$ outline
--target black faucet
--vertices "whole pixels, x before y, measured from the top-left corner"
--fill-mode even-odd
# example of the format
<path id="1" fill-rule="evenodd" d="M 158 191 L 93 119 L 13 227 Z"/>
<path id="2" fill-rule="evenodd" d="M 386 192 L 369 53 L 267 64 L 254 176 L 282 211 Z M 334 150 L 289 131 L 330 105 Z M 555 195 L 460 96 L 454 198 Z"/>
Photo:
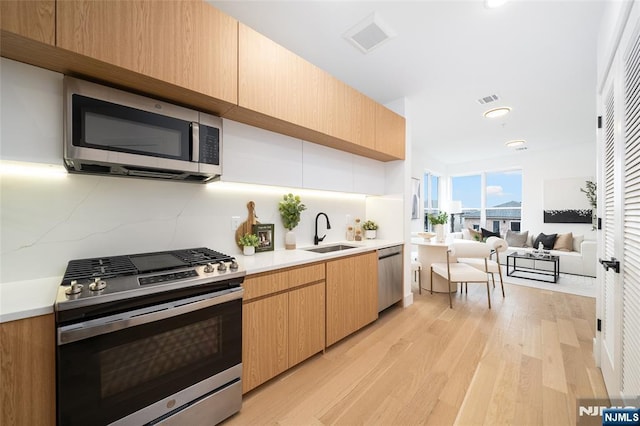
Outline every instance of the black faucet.
<path id="1" fill-rule="evenodd" d="M 318 213 L 315 219 L 315 230 L 314 241 L 314 245 L 318 245 L 319 242 L 323 241 L 326 236 L 326 233 L 323 237 L 318 237 L 318 230 L 317 232 L 318 226 L 318 218 L 322 215 L 326 218 L 327 228 L 327 229 L 331 229 L 331 227 L 328 216 L 325 213 L 321 212 L 319 213 Z"/>

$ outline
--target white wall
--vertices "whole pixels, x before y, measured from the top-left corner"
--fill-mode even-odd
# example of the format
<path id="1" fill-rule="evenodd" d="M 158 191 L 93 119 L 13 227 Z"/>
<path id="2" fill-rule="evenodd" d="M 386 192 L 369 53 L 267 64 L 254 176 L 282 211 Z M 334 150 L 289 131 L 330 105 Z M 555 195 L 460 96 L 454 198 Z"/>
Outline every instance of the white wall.
<path id="1" fill-rule="evenodd" d="M 276 204 L 289 189 L 214 183 L 208 185 L 60 173 L 57 177 L 9 172 L 4 161 L 0 180 L 0 282 L 62 275 L 70 259 L 205 246 L 234 255 L 241 254 L 234 242 L 234 232 L 231 228 L 231 215 L 246 219 L 248 201 L 254 200 L 259 222 L 275 224 L 275 249 L 284 249 L 284 232 Z M 2 58 L 0 64 L 0 159 L 62 165 L 62 134 L 63 124 L 62 75 Z M 332 224 L 325 241 L 344 240 L 346 216 L 366 218 L 365 196 L 293 189 L 293 193 L 300 194 L 308 208 L 296 230 L 299 247 L 313 245 L 314 219 L 319 211 L 327 212 Z M 391 229 L 381 228 L 381 235 L 388 234 Z"/>
<path id="2" fill-rule="evenodd" d="M 523 184 L 522 217 L 521 229 L 537 235 L 541 232 L 548 233 L 559 233 L 572 232 L 576 234 L 582 234 L 588 239 L 596 239 L 595 232 L 591 231 L 591 224 L 562 224 L 544 223 L 543 217 L 544 181 L 557 179 L 590 177 L 593 181 L 596 175 L 595 130 L 593 143 L 548 151 L 538 151 L 530 150 L 495 159 L 488 163 L 487 160 L 457 164 L 448 166 L 447 171 L 449 176 L 486 171 L 497 171 L 512 168 L 522 168 Z"/>

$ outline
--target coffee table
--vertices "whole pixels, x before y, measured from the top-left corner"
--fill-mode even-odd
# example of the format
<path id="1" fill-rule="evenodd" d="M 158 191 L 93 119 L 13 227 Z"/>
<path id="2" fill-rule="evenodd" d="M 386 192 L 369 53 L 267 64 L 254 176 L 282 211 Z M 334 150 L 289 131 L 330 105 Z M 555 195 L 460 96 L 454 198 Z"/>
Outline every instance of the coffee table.
<path id="1" fill-rule="evenodd" d="M 507 255 L 507 276 L 552 283 L 557 283 L 559 276 L 559 256 L 547 254 L 538 254 L 527 252 L 513 252 Z M 553 264 L 553 271 L 545 269 L 541 269 L 536 266 L 538 262 Z M 532 266 L 524 266 L 523 263 L 527 264 Z M 518 266 L 518 260 L 520 260 L 520 264 Z M 544 277 L 551 277 L 549 279 Z"/>

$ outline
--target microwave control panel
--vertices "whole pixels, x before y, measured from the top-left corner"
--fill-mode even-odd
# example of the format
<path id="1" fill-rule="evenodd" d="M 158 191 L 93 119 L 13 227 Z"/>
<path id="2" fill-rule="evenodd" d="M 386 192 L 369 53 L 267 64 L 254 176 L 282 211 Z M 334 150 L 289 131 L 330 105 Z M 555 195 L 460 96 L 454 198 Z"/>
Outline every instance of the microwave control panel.
<path id="1" fill-rule="evenodd" d="M 220 129 L 215 127 L 208 126 L 200 124 L 199 129 L 200 140 L 199 143 L 200 150 L 199 157 L 199 162 L 207 164 L 220 165 Z"/>

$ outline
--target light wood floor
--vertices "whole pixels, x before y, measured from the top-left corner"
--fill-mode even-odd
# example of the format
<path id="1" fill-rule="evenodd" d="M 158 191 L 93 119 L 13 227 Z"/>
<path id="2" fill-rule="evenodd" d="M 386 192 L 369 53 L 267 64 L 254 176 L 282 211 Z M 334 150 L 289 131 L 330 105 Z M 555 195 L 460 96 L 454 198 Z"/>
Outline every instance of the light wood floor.
<path id="1" fill-rule="evenodd" d="M 449 309 L 447 295 L 414 294 L 414 304 L 407 308 L 393 308 L 386 312 L 373 324 L 329 348 L 325 354 L 320 354 L 244 396 L 242 411 L 226 421 L 224 426 L 269 424 L 288 425 L 404 425 L 419 424 L 442 425 L 575 425 L 576 398 L 607 397 L 600 370 L 593 364 L 592 339 L 594 335 L 595 299 L 507 284 L 505 300 L 497 287 L 492 293 L 492 310 L 487 309 L 486 288 L 481 285 L 469 285 L 469 295 L 455 295 L 453 309 Z"/>

